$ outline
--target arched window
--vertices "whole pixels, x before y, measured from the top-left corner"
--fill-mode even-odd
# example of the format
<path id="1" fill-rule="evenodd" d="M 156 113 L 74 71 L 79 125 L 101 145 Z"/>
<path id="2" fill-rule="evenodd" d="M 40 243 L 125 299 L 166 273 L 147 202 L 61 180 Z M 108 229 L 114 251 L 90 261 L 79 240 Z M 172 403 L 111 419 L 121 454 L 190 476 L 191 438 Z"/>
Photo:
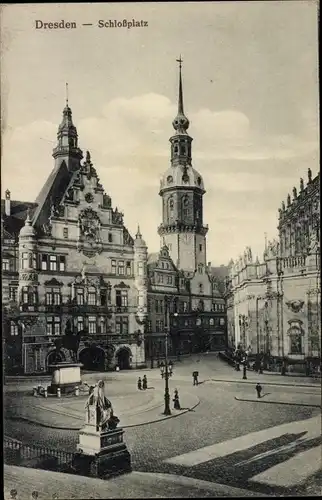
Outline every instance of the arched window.
<path id="1" fill-rule="evenodd" d="M 174 216 L 174 201 L 172 197 L 168 199 L 168 218 L 169 222 L 173 220 Z"/>
<path id="2" fill-rule="evenodd" d="M 198 273 L 201 274 L 203 273 L 203 266 L 204 265 L 200 264 L 198 266 Z"/>
<path id="3" fill-rule="evenodd" d="M 203 294 L 202 293 L 204 292 L 204 289 L 203 284 L 199 284 L 199 293 Z"/>
<path id="4" fill-rule="evenodd" d="M 182 215 L 183 219 L 187 218 L 189 214 L 189 200 L 187 196 L 184 196 L 182 199 Z"/>

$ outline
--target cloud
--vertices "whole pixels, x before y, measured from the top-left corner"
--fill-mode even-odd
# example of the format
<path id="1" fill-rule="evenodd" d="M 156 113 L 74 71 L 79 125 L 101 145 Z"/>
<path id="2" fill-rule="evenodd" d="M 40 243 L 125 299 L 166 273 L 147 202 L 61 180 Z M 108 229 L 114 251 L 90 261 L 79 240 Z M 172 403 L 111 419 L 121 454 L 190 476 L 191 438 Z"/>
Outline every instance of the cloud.
<path id="1" fill-rule="evenodd" d="M 247 245 L 260 246 L 263 242 L 264 223 L 268 232 L 275 232 L 277 208 L 290 190 L 296 175 L 303 175 L 303 167 L 309 158 L 313 166 L 317 152 L 317 142 L 312 115 L 303 113 L 309 122 L 311 132 L 303 136 L 261 134 L 254 129 L 250 120 L 242 111 L 229 109 L 218 112 L 203 108 L 189 114 L 191 135 L 196 139 L 193 145 L 193 161 L 204 178 L 208 192 L 205 197 L 205 221 L 210 227 L 208 238 L 208 255 L 213 255 L 212 262 L 227 262 Z M 113 204 L 124 210 L 126 223 L 133 233 L 139 221 L 151 252 L 159 249 L 157 227 L 161 221 L 161 200 L 158 195 L 159 177 L 168 168 L 170 155 L 169 138 L 174 131 L 171 124 L 176 112 L 176 105 L 163 95 L 149 93 L 129 98 L 116 98 L 105 104 L 98 116 L 87 116 L 76 123 L 79 135 L 79 144 L 83 151 L 90 150 L 93 162 L 105 189 L 112 196 Z M 3 137 L 3 156 L 2 187 L 11 189 L 13 198 L 34 200 L 53 167 L 52 150 L 55 145 L 58 125 L 42 119 L 17 128 L 6 130 Z"/>

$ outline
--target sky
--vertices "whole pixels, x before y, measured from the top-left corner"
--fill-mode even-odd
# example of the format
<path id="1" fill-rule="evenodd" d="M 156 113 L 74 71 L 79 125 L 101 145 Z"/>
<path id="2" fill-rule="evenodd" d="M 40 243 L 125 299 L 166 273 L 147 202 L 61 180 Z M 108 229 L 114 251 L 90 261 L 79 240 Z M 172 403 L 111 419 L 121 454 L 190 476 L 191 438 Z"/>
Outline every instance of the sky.
<path id="1" fill-rule="evenodd" d="M 92 160 L 106 192 L 111 195 L 113 204 L 123 211 L 125 223 L 133 236 L 138 224 L 151 252 L 158 251 L 161 243 L 156 229 L 161 222 L 160 178 L 171 162 L 169 137 L 173 134 L 172 121 L 176 114 L 178 86 L 178 56 L 182 55 L 185 112 L 190 121 L 189 133 L 193 138 L 193 166 L 203 175 L 206 191 L 204 198 L 204 223 L 209 225 L 207 240 L 207 260 L 214 265 L 227 264 L 231 258 L 235 259 L 250 245 L 254 255 L 262 259 L 265 237 L 271 239 L 277 235 L 278 209 L 302 176 L 306 182 L 308 167 L 316 175 L 318 171 L 318 75 L 317 2 L 296 0 L 284 2 L 210 2 L 47 4 L 18 4 L 2 6 L 1 85 L 2 127 L 2 195 L 8 187 L 14 200 L 34 201 L 54 165 L 52 152 L 65 101 L 65 83 L 68 82 L 69 100 L 82 151 L 91 151 Z M 147 21 L 148 26 L 132 28 L 98 28 L 98 20 Z M 77 22 L 77 29 L 35 29 L 35 20 Z"/>

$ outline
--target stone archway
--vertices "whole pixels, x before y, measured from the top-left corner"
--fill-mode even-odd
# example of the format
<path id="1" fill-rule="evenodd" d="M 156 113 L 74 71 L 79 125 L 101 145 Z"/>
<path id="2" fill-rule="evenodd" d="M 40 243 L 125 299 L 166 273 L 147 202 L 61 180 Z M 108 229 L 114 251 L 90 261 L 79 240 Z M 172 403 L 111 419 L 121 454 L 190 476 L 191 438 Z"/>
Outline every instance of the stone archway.
<path id="1" fill-rule="evenodd" d="M 119 365 L 120 370 L 127 370 L 131 368 L 131 361 L 130 359 L 132 355 L 131 350 L 127 347 L 121 347 L 116 353 L 115 358 L 116 356 L 116 362 L 118 367 Z"/>
<path id="2" fill-rule="evenodd" d="M 47 356 L 47 361 L 46 366 L 49 373 L 52 373 L 53 369 L 54 368 L 49 368 L 49 366 L 54 364 L 64 362 L 66 359 L 64 353 L 60 350 L 61 351 L 52 350 Z"/>
<path id="3" fill-rule="evenodd" d="M 91 346 L 83 349 L 79 352 L 79 362 L 82 363 L 84 370 L 93 371 L 105 371 L 105 352 L 102 348 L 95 346 Z"/>

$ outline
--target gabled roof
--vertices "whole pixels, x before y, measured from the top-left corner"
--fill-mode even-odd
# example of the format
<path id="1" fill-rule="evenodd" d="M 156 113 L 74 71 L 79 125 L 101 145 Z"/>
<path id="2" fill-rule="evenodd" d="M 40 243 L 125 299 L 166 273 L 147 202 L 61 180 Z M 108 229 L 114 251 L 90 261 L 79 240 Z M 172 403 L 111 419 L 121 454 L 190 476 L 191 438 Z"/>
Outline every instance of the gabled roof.
<path id="1" fill-rule="evenodd" d="M 148 255 L 148 262 L 147 264 L 149 269 L 159 268 L 161 270 L 163 269 L 169 271 L 173 271 L 178 272 L 178 270 L 174 264 L 170 256 L 168 248 L 165 244 L 160 250 L 159 252 L 152 253 Z M 165 269 L 158 266 L 159 262 L 163 262 L 161 261 L 170 263 L 171 268 L 169 269 Z"/>
<path id="2" fill-rule="evenodd" d="M 158 262 L 159 258 L 159 252 L 156 252 L 148 254 L 148 262 L 147 260 L 148 265 L 154 263 Z"/>
<path id="3" fill-rule="evenodd" d="M 229 274 L 229 266 L 222 265 L 218 267 L 211 267 L 209 271 L 209 274 L 212 279 L 213 280 L 217 283 L 218 287 L 218 297 L 223 295 L 222 294 L 224 293 L 225 289 L 225 279 Z"/>
<path id="4" fill-rule="evenodd" d="M 41 226 L 48 221 L 52 202 L 55 202 L 56 206 L 60 202 L 70 181 L 72 174 L 68 169 L 64 160 L 61 164 L 56 166 L 51 172 L 40 192 L 36 200 L 38 205 L 33 218 L 33 225 Z"/>

